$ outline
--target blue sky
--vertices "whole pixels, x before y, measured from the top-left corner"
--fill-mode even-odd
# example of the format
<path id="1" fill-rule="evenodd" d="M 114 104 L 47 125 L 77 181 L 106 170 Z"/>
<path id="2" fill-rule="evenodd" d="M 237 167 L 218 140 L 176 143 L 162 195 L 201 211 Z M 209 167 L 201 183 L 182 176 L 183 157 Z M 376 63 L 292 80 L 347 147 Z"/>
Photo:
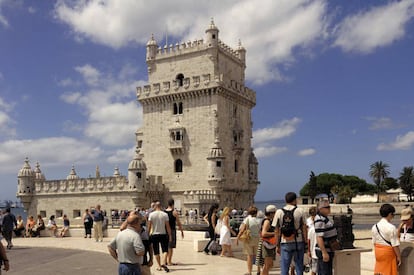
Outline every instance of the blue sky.
<path id="1" fill-rule="evenodd" d="M 349 0 L 345 1 L 304 0 L 292 1 L 255 0 L 209 1 L 143 1 L 133 0 L 111 1 L 44 1 L 0 0 L 0 199 L 14 199 L 17 187 L 17 173 L 28 156 L 33 169 L 38 160 L 47 179 L 66 178 L 73 164 L 80 177 L 94 176 L 96 164 L 100 166 L 101 174 L 112 175 L 115 166 L 119 166 L 121 173 L 127 175 L 127 165 L 134 154 L 134 133 L 142 121 L 141 106 L 136 102 L 135 87 L 146 84 L 145 45 L 153 33 L 159 45 L 164 44 L 167 32 L 169 43 L 201 39 L 212 17 L 220 30 L 219 38 L 229 46 L 236 47 L 239 39 L 247 50 L 247 85 L 257 92 L 257 104 L 253 111 L 254 134 L 253 143 L 259 162 L 259 185 L 256 200 L 280 199 L 289 191 L 298 192 L 307 181 L 311 171 L 355 175 L 372 182 L 368 175 L 370 163 L 382 160 L 390 165 L 391 176 L 397 177 L 404 166 L 414 165 L 414 36 L 414 0 L 392 1 Z"/>

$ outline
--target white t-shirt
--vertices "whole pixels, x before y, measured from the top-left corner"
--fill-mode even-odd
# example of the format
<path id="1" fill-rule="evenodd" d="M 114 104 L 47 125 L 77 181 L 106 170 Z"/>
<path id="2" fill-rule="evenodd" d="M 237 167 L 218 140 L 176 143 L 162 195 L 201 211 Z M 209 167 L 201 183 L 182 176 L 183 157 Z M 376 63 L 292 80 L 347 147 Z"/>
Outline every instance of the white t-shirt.
<path id="1" fill-rule="evenodd" d="M 157 235 L 160 234 L 164 235 L 167 234 L 166 229 L 166 222 L 170 221 L 169 220 L 168 214 L 162 211 L 157 210 L 150 213 L 149 216 L 148 220 L 151 222 L 152 226 L 151 231 L 153 232 L 149 232 L 153 235 Z"/>
<path id="2" fill-rule="evenodd" d="M 250 229 L 251 235 L 253 237 L 259 237 L 260 235 L 260 233 L 261 223 L 259 219 L 250 215 L 243 220 L 243 224 L 247 224 L 249 229 Z"/>
<path id="3" fill-rule="evenodd" d="M 392 224 L 388 222 L 385 218 L 382 218 L 378 223 L 373 225 L 372 230 L 372 240 L 373 244 L 379 244 L 383 245 L 388 246 L 391 245 L 385 241 L 386 240 L 390 242 L 392 247 L 399 246 L 400 242 L 398 238 L 397 231 L 396 227 Z M 378 225 L 378 230 L 379 228 L 380 234 L 378 231 L 376 225 Z"/>
<path id="4" fill-rule="evenodd" d="M 309 228 L 308 233 L 308 237 L 307 235 L 309 242 L 310 246 L 309 247 L 311 253 L 311 257 L 314 259 L 318 259 L 317 258 L 315 250 L 316 245 L 317 241 L 316 240 L 315 227 L 313 226 Z"/>

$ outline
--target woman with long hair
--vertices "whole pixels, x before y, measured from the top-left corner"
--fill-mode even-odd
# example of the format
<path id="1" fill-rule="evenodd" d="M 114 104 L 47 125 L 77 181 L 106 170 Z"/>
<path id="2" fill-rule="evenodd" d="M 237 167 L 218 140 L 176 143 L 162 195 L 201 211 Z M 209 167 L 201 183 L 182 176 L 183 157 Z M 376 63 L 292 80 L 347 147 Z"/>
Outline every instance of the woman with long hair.
<path id="1" fill-rule="evenodd" d="M 275 229 L 272 225 L 272 222 L 275 215 L 276 210 L 276 206 L 272 205 L 268 205 L 265 210 L 265 218 L 262 222 L 261 232 L 262 244 L 261 250 L 263 259 L 264 259 L 264 263 L 261 275 L 269 275 L 269 272 L 273 265 L 273 261 L 275 260 L 276 254 L 276 244 L 274 247 L 270 247 L 265 244 L 268 240 L 275 238 L 276 234 Z"/>
<path id="2" fill-rule="evenodd" d="M 210 208 L 208 212 L 204 217 L 205 222 L 208 224 L 208 231 L 210 239 L 210 240 L 207 244 L 204 249 L 205 254 L 209 254 L 209 248 L 210 244 L 216 240 L 215 232 L 215 228 L 217 223 L 217 213 L 219 206 L 217 203 L 213 203 Z"/>
<path id="3" fill-rule="evenodd" d="M 225 256 L 229 257 L 233 257 L 233 254 L 231 246 L 232 245 L 231 234 L 236 235 L 234 231 L 230 226 L 230 214 L 229 216 L 230 211 L 231 211 L 229 207 L 225 207 L 219 219 L 221 220 L 222 224 L 220 232 L 220 242 L 219 242 L 222 247 L 222 251 L 220 255 L 221 257 Z"/>

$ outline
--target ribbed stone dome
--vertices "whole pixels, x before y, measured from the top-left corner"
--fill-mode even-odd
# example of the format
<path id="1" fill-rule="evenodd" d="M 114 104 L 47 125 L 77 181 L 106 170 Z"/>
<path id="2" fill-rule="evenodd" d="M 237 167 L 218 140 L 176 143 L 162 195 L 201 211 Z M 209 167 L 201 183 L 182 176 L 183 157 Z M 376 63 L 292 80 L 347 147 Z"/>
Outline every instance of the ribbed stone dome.
<path id="1" fill-rule="evenodd" d="M 32 177 L 34 176 L 34 172 L 31 168 L 30 163 L 29 165 L 29 160 L 27 157 L 23 166 L 20 170 L 18 174 L 18 177 Z"/>
<path id="2" fill-rule="evenodd" d="M 142 160 L 142 156 L 139 151 L 138 149 L 134 158 L 129 164 L 128 169 L 129 170 L 147 170 L 145 162 Z"/>
<path id="3" fill-rule="evenodd" d="M 79 179 L 79 177 L 76 173 L 74 166 L 72 166 L 70 174 L 67 176 L 67 180 L 74 180 Z"/>
<path id="4" fill-rule="evenodd" d="M 151 45 L 157 46 L 157 43 L 155 39 L 154 38 L 153 34 L 152 33 L 151 39 L 148 41 L 146 45 L 149 46 L 153 46 Z"/>
<path id="5" fill-rule="evenodd" d="M 224 155 L 221 147 L 220 144 L 219 140 L 216 139 L 214 145 L 210 150 L 208 158 L 224 158 Z"/>

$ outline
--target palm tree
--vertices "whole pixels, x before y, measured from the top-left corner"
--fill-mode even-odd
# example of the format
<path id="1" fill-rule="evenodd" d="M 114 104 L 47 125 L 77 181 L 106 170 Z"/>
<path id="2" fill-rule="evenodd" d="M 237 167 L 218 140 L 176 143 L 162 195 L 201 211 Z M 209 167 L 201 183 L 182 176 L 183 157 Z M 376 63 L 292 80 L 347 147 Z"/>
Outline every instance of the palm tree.
<path id="1" fill-rule="evenodd" d="M 379 202 L 379 194 L 381 190 L 381 184 L 382 182 L 390 173 L 388 164 L 381 161 L 378 161 L 370 165 L 370 169 L 369 174 L 373 179 L 377 187 L 377 202 Z"/>
<path id="2" fill-rule="evenodd" d="M 408 166 L 410 167 L 404 167 L 402 172 L 400 174 L 399 180 L 401 189 L 403 190 L 405 194 L 407 194 L 409 201 L 412 201 L 413 186 L 414 174 L 414 170 L 413 166 Z"/>

